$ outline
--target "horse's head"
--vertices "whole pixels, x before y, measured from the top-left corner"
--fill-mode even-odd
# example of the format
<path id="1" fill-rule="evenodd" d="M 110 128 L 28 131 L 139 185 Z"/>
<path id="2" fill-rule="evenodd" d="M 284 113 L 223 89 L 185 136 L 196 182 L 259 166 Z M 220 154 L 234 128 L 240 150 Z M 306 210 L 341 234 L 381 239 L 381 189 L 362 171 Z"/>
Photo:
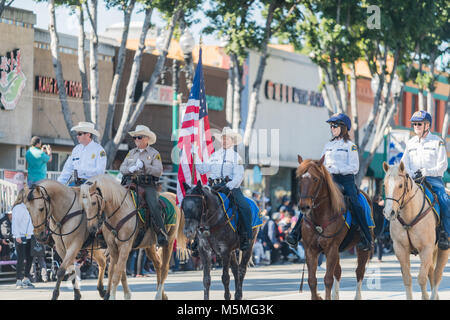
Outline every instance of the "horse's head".
<path id="1" fill-rule="evenodd" d="M 88 181 L 80 186 L 80 203 L 86 214 L 87 219 L 88 223 L 88 232 L 91 234 L 95 234 L 102 223 L 101 218 L 101 214 L 104 208 L 104 200 L 100 189 L 98 186 L 96 181 Z"/>
<path id="2" fill-rule="evenodd" d="M 206 203 L 205 194 L 202 185 L 199 180 L 197 184 L 193 189 L 187 183 L 182 183 L 185 190 L 185 195 L 182 202 L 181 207 L 184 213 L 185 217 L 184 234 L 191 240 L 195 238 L 198 227 L 199 227 L 202 214 L 206 209 Z"/>
<path id="3" fill-rule="evenodd" d="M 386 198 L 385 199 L 385 206 L 383 212 L 384 215 L 387 220 L 395 219 L 398 215 L 403 203 L 404 203 L 406 194 L 408 193 L 409 179 L 410 181 L 408 174 L 406 173 L 404 163 L 402 162 L 397 166 L 390 166 L 385 162 L 383 162 L 383 169 L 386 174 L 384 180 L 384 185 Z"/>
<path id="4" fill-rule="evenodd" d="M 324 179 L 322 175 L 321 167 L 324 161 L 324 157 L 317 161 L 313 160 L 307 160 L 303 161 L 302 157 L 298 155 L 299 166 L 297 170 L 297 175 L 299 186 L 299 208 L 304 214 L 308 214 L 315 206 L 315 200 L 318 199 L 320 191 L 324 182 Z"/>
<path id="5" fill-rule="evenodd" d="M 30 215 L 34 229 L 34 234 L 37 240 L 42 242 L 46 242 L 48 238 L 49 234 L 48 229 L 48 220 L 51 208 L 50 197 L 47 191 L 46 187 L 42 186 L 38 184 L 34 184 L 29 188 L 26 184 L 23 190 L 20 191 L 16 203 L 19 203 L 21 199 L 26 206 Z"/>

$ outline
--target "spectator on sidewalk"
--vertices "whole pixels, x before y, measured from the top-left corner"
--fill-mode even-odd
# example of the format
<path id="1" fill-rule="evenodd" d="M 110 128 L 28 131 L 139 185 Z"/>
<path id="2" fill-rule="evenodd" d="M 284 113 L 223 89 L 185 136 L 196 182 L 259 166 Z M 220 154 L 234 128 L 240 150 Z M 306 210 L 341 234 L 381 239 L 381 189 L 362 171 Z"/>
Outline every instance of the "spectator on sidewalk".
<path id="1" fill-rule="evenodd" d="M 16 276 L 16 288 L 34 288 L 30 280 L 31 279 L 30 272 L 32 260 L 31 255 L 31 239 L 33 232 L 33 226 L 30 215 L 24 203 L 17 199 L 12 210 L 12 234 L 15 240 L 15 246 L 17 255 Z"/>
<path id="2" fill-rule="evenodd" d="M 271 264 L 275 264 L 278 263 L 281 255 L 281 235 L 278 226 L 278 224 L 281 218 L 281 214 L 278 212 L 272 213 L 272 215 L 270 220 L 266 222 L 262 230 L 263 245 L 265 249 L 270 251 L 270 256 Z"/>
<path id="3" fill-rule="evenodd" d="M 31 147 L 26 153 L 26 159 L 28 166 L 28 177 L 27 179 L 29 188 L 33 184 L 41 180 L 46 179 L 47 173 L 47 163 L 52 160 L 52 151 L 50 145 L 45 145 L 43 146 L 40 137 L 34 136 L 31 140 Z"/>
<path id="4" fill-rule="evenodd" d="M 46 248 L 45 244 L 42 244 L 36 240 L 34 234 L 31 239 L 31 254 L 32 260 L 33 278 L 34 282 L 41 280 L 44 282 L 48 281 L 47 275 L 47 271 L 45 259 L 45 252 Z M 40 279 L 38 278 L 40 273 Z"/>
<path id="5" fill-rule="evenodd" d="M 0 260 L 9 260 L 11 251 L 10 247 L 12 246 L 13 240 L 11 229 L 12 211 L 8 211 L 0 220 Z"/>

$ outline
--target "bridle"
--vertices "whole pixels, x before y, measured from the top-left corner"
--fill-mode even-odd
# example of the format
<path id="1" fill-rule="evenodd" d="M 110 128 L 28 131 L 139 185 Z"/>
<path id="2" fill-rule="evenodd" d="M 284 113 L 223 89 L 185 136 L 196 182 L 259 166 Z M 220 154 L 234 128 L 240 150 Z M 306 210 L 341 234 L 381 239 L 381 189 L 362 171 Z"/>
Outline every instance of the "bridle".
<path id="1" fill-rule="evenodd" d="M 182 200 L 181 207 L 183 207 L 183 203 L 186 198 L 201 198 L 201 210 L 199 222 L 199 226 L 197 230 L 207 236 L 214 232 L 222 226 L 228 224 L 226 223 L 234 218 L 232 217 L 227 220 L 227 215 L 225 211 L 223 217 L 218 217 L 218 222 L 214 225 L 210 227 L 210 222 L 216 217 L 214 216 L 208 218 L 208 210 L 206 198 L 204 194 L 186 194 Z M 224 216 L 226 218 L 224 223 L 220 223 Z M 211 191 L 217 193 L 213 188 Z"/>
<path id="2" fill-rule="evenodd" d="M 33 185 L 30 189 L 27 199 L 30 202 L 35 200 L 44 199 L 45 216 L 44 221 L 38 225 L 33 224 L 33 228 L 35 229 L 39 228 L 45 224 L 45 229 L 46 239 L 43 241 L 47 241 L 50 234 L 53 234 L 61 237 L 69 235 L 73 233 L 80 227 L 83 220 L 83 215 L 78 225 L 71 231 L 67 233 L 62 233 L 62 228 L 65 223 L 73 217 L 84 213 L 84 210 L 78 210 L 70 213 L 76 200 L 77 193 L 74 191 L 74 197 L 70 206 L 60 221 L 55 220 L 54 215 L 50 215 L 51 207 L 51 199 L 46 188 L 40 185 Z M 55 231 L 50 228 L 50 218 L 56 226 L 56 227 L 60 229 L 60 233 Z M 40 193 L 40 197 L 33 197 L 32 195 L 35 189 Z M 41 188 L 44 192 L 40 191 Z"/>
<path id="3" fill-rule="evenodd" d="M 320 237 L 327 238 L 333 238 L 339 234 L 346 223 L 342 223 L 341 227 L 334 234 L 330 235 L 324 235 L 324 232 L 327 227 L 333 223 L 338 220 L 338 218 L 342 216 L 342 212 L 335 215 L 325 223 L 321 225 L 315 223 L 311 215 L 314 210 L 320 207 L 324 200 L 330 198 L 326 195 L 322 197 L 319 197 L 320 192 L 325 182 L 325 178 L 321 175 L 319 176 L 320 181 L 318 186 L 314 193 L 313 192 L 314 196 L 308 195 L 302 195 L 300 189 L 299 202 L 299 208 L 301 199 L 311 199 L 312 206 L 309 214 L 304 214 L 303 219 L 318 233 Z M 309 169 L 305 171 L 307 173 Z M 317 199 L 319 201 L 316 203 Z"/>
<path id="4" fill-rule="evenodd" d="M 317 188 L 314 193 L 314 196 L 308 195 L 302 195 L 300 190 L 299 201 L 299 202 L 303 199 L 311 199 L 312 206 L 311 209 L 315 209 L 319 207 L 324 199 L 328 198 L 326 196 L 318 199 L 320 191 L 322 188 L 324 182 L 324 178 L 322 177 L 320 177 L 320 182 Z M 320 200 L 316 205 L 316 200 L 320 199 L 318 200 Z"/>
<path id="5" fill-rule="evenodd" d="M 104 224 L 115 237 L 121 242 L 126 242 L 130 240 L 136 232 L 138 227 L 138 220 L 137 218 L 134 230 L 131 234 L 127 239 L 120 239 L 118 234 L 122 226 L 130 219 L 138 213 L 137 208 L 123 218 L 117 223 L 116 227 L 114 227 L 108 222 L 119 210 L 122 206 L 125 201 L 127 196 L 130 191 L 130 187 L 128 185 L 127 191 L 124 196 L 119 206 L 114 210 L 110 216 L 106 216 L 104 209 L 106 204 L 106 201 L 103 196 L 101 190 L 97 187 L 90 195 L 91 197 L 95 196 L 97 203 L 97 213 L 92 218 L 87 218 L 88 222 L 97 218 L 98 220 L 96 231 L 97 233 L 103 224 Z M 90 186 L 94 184 L 90 181 L 88 181 L 84 183 Z"/>
<path id="6" fill-rule="evenodd" d="M 402 194 L 399 199 L 397 199 L 390 197 L 386 197 L 385 200 L 391 200 L 397 202 L 399 205 L 399 210 L 402 210 L 406 205 L 410 201 L 414 198 L 418 191 L 418 188 L 416 191 L 413 196 L 412 196 L 407 200 L 405 202 L 405 198 L 407 195 L 412 190 L 409 190 L 410 180 L 411 179 L 409 175 L 410 174 L 400 174 L 398 175 L 404 179 L 404 189 Z M 411 183 L 411 189 L 412 187 L 414 182 Z"/>

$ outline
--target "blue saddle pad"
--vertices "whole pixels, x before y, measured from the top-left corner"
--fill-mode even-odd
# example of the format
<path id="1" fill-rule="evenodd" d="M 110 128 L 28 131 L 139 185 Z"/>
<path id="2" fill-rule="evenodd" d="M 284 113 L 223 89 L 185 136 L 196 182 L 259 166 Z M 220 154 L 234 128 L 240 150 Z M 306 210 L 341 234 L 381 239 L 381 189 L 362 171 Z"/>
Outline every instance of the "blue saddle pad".
<path id="1" fill-rule="evenodd" d="M 224 194 L 219 192 L 219 196 L 222 203 L 223 208 L 227 215 L 229 220 L 228 222 L 234 231 L 236 231 L 236 226 L 238 219 L 238 212 L 235 212 L 234 216 L 233 214 L 229 198 Z M 251 208 L 252 218 L 252 228 L 256 228 L 262 225 L 262 217 L 261 217 L 259 208 L 253 200 L 247 197 L 245 197 Z"/>
<path id="2" fill-rule="evenodd" d="M 430 205 L 432 205 L 434 201 L 433 193 L 427 187 L 423 185 L 419 185 L 419 187 L 423 190 L 421 191 L 425 191 L 425 195 L 427 200 Z M 440 223 L 440 208 L 439 203 L 437 200 L 434 206 L 433 205 L 433 210 L 437 218 L 439 223 Z"/>
<path id="3" fill-rule="evenodd" d="M 362 206 L 365 216 L 367 224 L 368 224 L 369 228 L 375 228 L 375 225 L 371 208 L 366 198 L 363 194 L 363 193 L 359 192 L 358 195 L 359 204 Z M 349 210 L 348 209 L 344 216 L 348 229 L 352 224 L 352 216 Z"/>

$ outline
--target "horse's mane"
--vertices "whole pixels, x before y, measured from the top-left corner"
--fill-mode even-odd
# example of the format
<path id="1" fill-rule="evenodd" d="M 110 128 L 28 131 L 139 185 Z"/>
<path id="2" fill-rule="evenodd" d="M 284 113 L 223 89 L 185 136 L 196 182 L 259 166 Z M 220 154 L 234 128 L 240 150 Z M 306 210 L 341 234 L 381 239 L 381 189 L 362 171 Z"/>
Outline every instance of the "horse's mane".
<path id="1" fill-rule="evenodd" d="M 333 211 L 338 212 L 342 212 L 345 208 L 345 204 L 343 195 L 338 186 L 334 182 L 330 174 L 323 164 L 320 164 L 319 161 L 309 159 L 302 161 L 296 171 L 296 175 L 298 179 L 306 172 L 312 168 L 314 168 L 316 173 L 324 178 L 329 190 L 331 204 Z"/>
<path id="2" fill-rule="evenodd" d="M 103 175 L 98 175 L 87 180 L 97 184 L 96 185 L 100 190 L 103 196 L 108 203 L 110 203 L 113 208 L 117 208 L 122 205 L 134 206 L 131 196 L 126 196 L 128 190 L 122 186 L 115 178 L 107 174 L 101 174 Z M 124 200 L 125 195 L 126 199 Z"/>

